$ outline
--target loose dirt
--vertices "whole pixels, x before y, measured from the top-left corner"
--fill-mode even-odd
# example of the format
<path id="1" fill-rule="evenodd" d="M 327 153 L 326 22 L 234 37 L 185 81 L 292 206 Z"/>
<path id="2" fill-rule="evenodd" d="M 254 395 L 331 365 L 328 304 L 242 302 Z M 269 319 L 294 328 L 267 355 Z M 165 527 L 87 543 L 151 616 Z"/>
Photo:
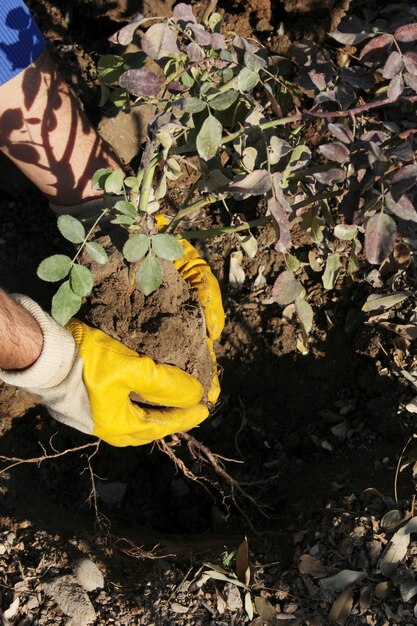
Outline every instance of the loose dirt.
<path id="1" fill-rule="evenodd" d="M 205 340 L 206 330 L 201 308 L 195 295 L 178 273 L 171 262 L 163 261 L 163 283 L 160 289 L 145 297 L 136 287 L 135 278 L 138 262 L 130 265 L 124 261 L 120 249 L 126 237 L 126 231 L 115 228 L 111 234 L 97 238 L 97 242 L 104 246 L 110 258 L 110 262 L 103 265 L 89 263 L 86 254 L 81 261 L 92 269 L 96 286 L 84 316 L 87 322 L 109 334 L 137 352 L 145 354 L 158 362 L 177 366 L 197 378 L 207 393 L 212 379 L 213 363 Z"/>

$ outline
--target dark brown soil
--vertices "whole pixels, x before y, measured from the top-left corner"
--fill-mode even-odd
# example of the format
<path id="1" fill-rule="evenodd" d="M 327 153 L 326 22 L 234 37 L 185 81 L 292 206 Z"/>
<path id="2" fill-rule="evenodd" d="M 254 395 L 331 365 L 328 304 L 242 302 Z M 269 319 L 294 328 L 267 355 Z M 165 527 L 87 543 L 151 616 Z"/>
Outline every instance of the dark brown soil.
<path id="1" fill-rule="evenodd" d="M 96 285 L 87 310 L 84 315 L 87 322 L 109 334 L 137 352 L 145 354 L 157 362 L 176 366 L 196 377 L 201 383 L 206 393 L 209 389 L 212 377 L 213 363 L 205 340 L 206 330 L 201 308 L 195 295 L 178 273 L 171 262 L 163 261 L 163 283 L 160 289 L 145 297 L 135 286 L 135 274 L 138 263 L 130 265 L 124 261 L 123 256 L 118 248 L 125 233 L 122 229 L 115 229 L 111 236 L 105 235 L 96 240 L 106 248 L 110 261 L 104 265 L 89 264 L 87 258 L 82 261 L 91 267 Z"/>

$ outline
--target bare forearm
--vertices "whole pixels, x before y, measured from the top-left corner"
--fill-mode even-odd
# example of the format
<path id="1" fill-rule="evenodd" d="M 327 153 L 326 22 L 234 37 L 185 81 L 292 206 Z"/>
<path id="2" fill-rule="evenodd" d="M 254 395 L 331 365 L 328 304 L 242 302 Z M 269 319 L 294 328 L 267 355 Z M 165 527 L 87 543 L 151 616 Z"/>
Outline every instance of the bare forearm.
<path id="1" fill-rule="evenodd" d="M 92 126 L 84 113 L 79 102 L 63 80 L 49 56 L 45 52 L 29 67 L 0 87 L 0 147 L 51 201 L 63 205 L 76 204 L 103 193 L 91 189 L 91 180 L 96 170 L 103 167 L 122 168 L 107 146 Z"/>
<path id="2" fill-rule="evenodd" d="M 31 314 L 4 291 L 0 289 L 0 368 L 6 370 L 17 370 L 26 368 L 32 365 L 38 358 L 42 350 L 43 342 L 43 337 L 42 332 L 38 324 Z"/>

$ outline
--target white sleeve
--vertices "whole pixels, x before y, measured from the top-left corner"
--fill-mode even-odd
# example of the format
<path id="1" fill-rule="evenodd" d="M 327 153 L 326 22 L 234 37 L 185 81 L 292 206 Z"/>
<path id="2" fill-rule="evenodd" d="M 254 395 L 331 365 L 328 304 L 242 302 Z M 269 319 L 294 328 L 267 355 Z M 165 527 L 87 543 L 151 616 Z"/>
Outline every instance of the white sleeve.
<path id="1" fill-rule="evenodd" d="M 91 434 L 94 426 L 91 414 L 87 390 L 83 381 L 83 362 L 79 355 L 72 335 L 43 310 L 32 300 L 25 296 L 15 294 L 11 296 L 19 303 L 33 316 L 40 326 L 43 336 L 43 347 L 40 356 L 32 366 L 22 370 L 0 370 L 0 379 L 9 384 L 23 388 L 32 393 L 38 395 L 55 419 L 82 432 Z"/>

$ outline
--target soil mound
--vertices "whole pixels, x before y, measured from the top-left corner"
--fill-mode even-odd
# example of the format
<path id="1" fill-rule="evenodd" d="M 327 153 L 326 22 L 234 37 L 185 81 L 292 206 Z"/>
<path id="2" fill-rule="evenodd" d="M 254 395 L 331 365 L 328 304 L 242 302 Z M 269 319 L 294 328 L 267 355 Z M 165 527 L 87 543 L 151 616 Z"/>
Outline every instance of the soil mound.
<path id="1" fill-rule="evenodd" d="M 101 236 L 95 240 L 106 248 L 110 261 L 104 265 L 89 262 L 85 254 L 81 262 L 91 268 L 94 277 L 95 287 L 88 306 L 83 313 L 86 322 L 102 330 L 136 351 L 147 355 L 157 362 L 175 365 L 196 377 L 201 382 L 206 394 L 209 388 L 212 376 L 213 364 L 207 347 L 205 323 L 201 308 L 195 295 L 170 261 L 163 261 L 163 284 L 159 289 L 145 297 L 136 287 L 134 279 L 138 263 L 128 264 L 124 259 L 121 250 L 125 233 L 118 233 L 116 229 L 114 234 Z"/>

